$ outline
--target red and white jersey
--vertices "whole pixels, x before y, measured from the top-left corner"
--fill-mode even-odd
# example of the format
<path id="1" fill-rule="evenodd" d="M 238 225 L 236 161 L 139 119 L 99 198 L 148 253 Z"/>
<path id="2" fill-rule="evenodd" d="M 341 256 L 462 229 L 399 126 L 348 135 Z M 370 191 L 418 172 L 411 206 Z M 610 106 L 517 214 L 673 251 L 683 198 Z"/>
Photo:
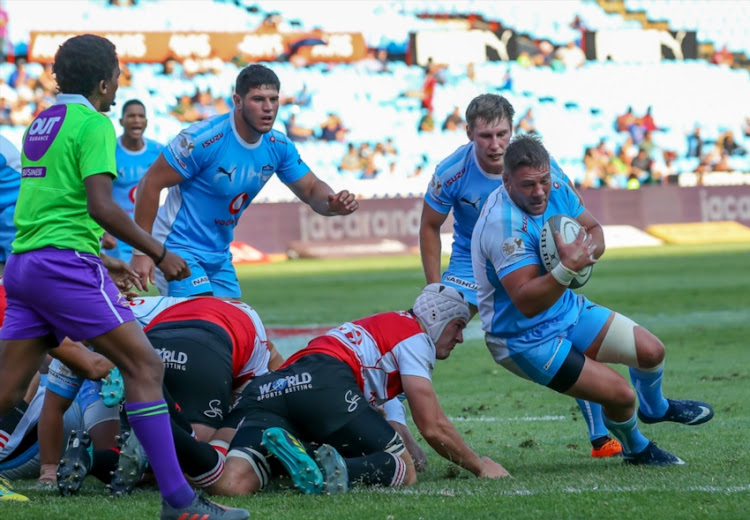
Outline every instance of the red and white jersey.
<path id="1" fill-rule="evenodd" d="M 303 356 L 320 353 L 329 355 L 346 363 L 351 367 L 359 387 L 371 405 L 379 405 L 395 397 L 403 392 L 401 375 L 419 376 L 430 380 L 436 357 L 435 345 L 422 330 L 420 324 L 412 314 L 404 311 L 395 311 L 375 315 L 344 324 L 311 341 L 307 346 L 290 357 L 283 366 L 287 366 Z"/>
<path id="2" fill-rule="evenodd" d="M 260 317 L 252 307 L 240 301 L 226 300 L 210 297 L 199 297 L 195 298 L 180 299 L 151 317 L 150 321 L 144 330 L 148 331 L 156 325 L 164 323 L 189 320 L 201 320 L 210 322 L 222 328 L 228 335 L 232 341 L 233 379 L 232 387 L 239 387 L 249 379 L 267 373 L 270 356 L 266 331 Z M 134 313 L 138 313 L 137 309 L 139 305 L 133 305 L 137 300 L 131 302 Z M 148 308 L 150 303 L 141 304 Z"/>

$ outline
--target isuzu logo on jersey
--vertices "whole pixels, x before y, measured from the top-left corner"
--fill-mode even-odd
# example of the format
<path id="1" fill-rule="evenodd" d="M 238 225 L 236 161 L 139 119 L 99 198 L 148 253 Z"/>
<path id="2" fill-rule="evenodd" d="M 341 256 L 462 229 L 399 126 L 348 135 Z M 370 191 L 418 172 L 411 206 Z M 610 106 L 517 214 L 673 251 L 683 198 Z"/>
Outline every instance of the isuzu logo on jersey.
<path id="1" fill-rule="evenodd" d="M 248 199 L 248 193 L 242 192 L 233 199 L 232 200 L 229 205 L 229 211 L 232 215 L 239 213 L 242 209 L 245 203 Z"/>
<path id="2" fill-rule="evenodd" d="M 258 401 L 269 398 L 277 397 L 286 394 L 302 390 L 307 390 L 312 388 L 312 377 L 308 372 L 279 378 L 269 383 L 259 384 L 259 394 L 257 398 Z"/>
<path id="3" fill-rule="evenodd" d="M 161 349 L 156 349 L 164 364 L 165 368 L 184 371 L 186 370 L 186 365 L 189 357 L 183 352 L 178 352 L 173 350 Z"/>

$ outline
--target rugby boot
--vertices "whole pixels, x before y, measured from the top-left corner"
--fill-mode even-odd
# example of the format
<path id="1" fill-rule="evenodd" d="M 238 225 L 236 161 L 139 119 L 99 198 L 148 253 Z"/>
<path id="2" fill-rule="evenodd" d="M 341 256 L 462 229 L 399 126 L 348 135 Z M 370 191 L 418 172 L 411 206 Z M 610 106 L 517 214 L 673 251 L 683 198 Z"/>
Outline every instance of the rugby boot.
<path id="1" fill-rule="evenodd" d="M 316 462 L 324 477 L 323 492 L 327 494 L 337 494 L 346 492 L 349 486 L 348 479 L 348 472 L 346 464 L 344 460 L 335 448 L 327 444 L 322 444 L 314 453 Z"/>
<path id="2" fill-rule="evenodd" d="M 310 457 L 302 444 L 282 428 L 274 427 L 266 430 L 263 434 L 263 446 L 281 462 L 291 477 L 296 489 L 305 494 L 322 494 L 324 490 L 324 477 L 314 460 Z"/>
<path id="3" fill-rule="evenodd" d="M 666 451 L 661 449 L 653 442 L 649 442 L 646 448 L 641 452 L 633 454 L 622 454 L 625 464 L 638 465 L 665 466 L 684 465 L 688 464 L 678 457 Z"/>
<path id="4" fill-rule="evenodd" d="M 67 446 L 63 454 L 57 469 L 57 486 L 59 491 L 63 496 L 76 494 L 80 488 L 84 479 L 91 469 L 92 465 L 91 440 L 89 433 L 84 430 L 73 430 L 68 440 Z"/>
<path id="5" fill-rule="evenodd" d="M 102 385 L 100 394 L 103 402 L 106 406 L 111 408 L 117 406 L 123 401 L 125 396 L 124 383 L 122 376 L 118 368 L 114 367 L 109 372 L 107 376 L 101 380 Z"/>
<path id="6" fill-rule="evenodd" d="M 148 464 L 146 453 L 135 435 L 130 431 L 125 431 L 118 438 L 118 446 L 120 453 L 118 462 L 118 466 L 112 474 L 112 478 L 110 482 L 107 486 L 112 496 L 115 497 L 123 496 L 131 493 L 136 485 L 141 479 Z"/>
<path id="7" fill-rule="evenodd" d="M 638 417 L 643 423 L 650 424 L 669 421 L 689 425 L 698 425 L 710 421 L 714 415 L 713 408 L 705 402 L 693 400 L 679 400 L 667 399 L 669 406 L 664 416 L 656 418 L 644 415 L 639 408 Z"/>
<path id="8" fill-rule="evenodd" d="M 184 508 L 174 508 L 165 501 L 162 501 L 162 506 L 160 518 L 162 520 L 245 520 L 250 517 L 250 513 L 244 509 L 229 508 L 210 501 L 201 495 L 197 494 L 191 504 Z"/>
<path id="9" fill-rule="evenodd" d="M 620 442 L 615 439 L 607 437 L 608 440 L 598 447 L 593 447 L 592 445 L 591 456 L 594 458 L 603 458 L 616 457 L 621 456 L 623 451 Z"/>
<path id="10" fill-rule="evenodd" d="M 4 478 L 0 477 L 0 501 L 13 501 L 26 502 L 30 500 L 25 496 L 17 493 L 13 491 L 11 486 L 9 482 Z"/>

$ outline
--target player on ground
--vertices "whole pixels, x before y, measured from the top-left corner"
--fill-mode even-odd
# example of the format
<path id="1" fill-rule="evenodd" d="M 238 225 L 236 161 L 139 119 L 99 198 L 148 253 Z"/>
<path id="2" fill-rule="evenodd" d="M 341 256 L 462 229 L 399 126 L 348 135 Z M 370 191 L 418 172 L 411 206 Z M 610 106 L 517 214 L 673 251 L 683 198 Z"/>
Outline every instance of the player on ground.
<path id="1" fill-rule="evenodd" d="M 144 104 L 139 99 L 132 99 L 125 102 L 122 109 L 122 115 L 119 122 L 123 129 L 123 134 L 118 138 L 115 155 L 117 168 L 117 176 L 113 183 L 113 198 L 132 218 L 134 211 L 135 192 L 139 181 L 145 174 L 149 166 L 153 163 L 164 148 L 161 144 L 147 138 L 143 135 L 148 123 Z M 122 260 L 129 264 L 132 254 L 132 246 L 105 233 L 103 247 L 108 255 Z"/>
<path id="2" fill-rule="evenodd" d="M 261 64 L 252 64 L 243 69 L 238 75 L 233 96 L 234 110 L 227 114 L 215 116 L 190 126 L 175 138 L 143 177 L 136 192 L 135 219 L 140 226 L 186 259 L 192 274 L 183 280 L 166 281 L 161 272 L 156 273 L 157 286 L 161 294 L 176 296 L 210 295 L 237 298 L 242 295 L 231 260 L 230 247 L 234 229 L 242 213 L 275 172 L 297 197 L 322 216 L 349 215 L 359 207 L 354 195 L 345 190 L 334 194 L 330 187 L 316 176 L 301 159 L 293 143 L 283 134 L 272 129 L 278 112 L 280 81 L 273 71 Z M 145 285 L 154 281 L 155 269 L 151 259 L 135 251 L 131 264 Z M 159 208 L 159 194 L 163 188 L 170 188 L 165 205 Z"/>
<path id="3" fill-rule="evenodd" d="M 168 279 L 180 279 L 190 275 L 186 262 L 137 226 L 112 200 L 112 179 L 116 176 L 114 127 L 104 114 L 113 105 L 118 85 L 119 67 L 114 45 L 105 38 L 88 34 L 70 38 L 59 47 L 53 67 L 60 92 L 56 104 L 38 115 L 24 134 L 21 185 L 14 220 L 17 232 L 6 268 L 7 309 L 0 337 L 0 415 L 22 399 L 23 393 L 49 350 L 56 347 L 65 336 L 75 341 L 85 340 L 119 367 L 126 382 L 128 420 L 149 456 L 163 497 L 161 519 L 175 519 L 187 515 L 201 515 L 205 518 L 248 518 L 245 510 L 226 510 L 197 496 L 188 485 L 177 462 L 166 405 L 161 390 L 163 364 L 136 322 L 100 259 L 100 239 L 104 230 L 152 255 Z M 53 295 L 74 295 L 85 303 L 72 307 Z"/>
<path id="4" fill-rule="evenodd" d="M 21 179 L 20 175 L 21 163 L 20 151 L 6 137 L 0 136 L 0 277 L 3 273 L 4 268 L 11 251 L 11 246 L 15 233 L 15 228 L 13 224 L 13 217 Z"/>
<path id="5" fill-rule="evenodd" d="M 622 443 L 625 463 L 644 465 L 682 465 L 683 461 L 649 441 L 638 430 L 635 409 L 636 392 L 639 401 L 638 417 L 645 423 L 672 421 L 690 425 L 702 424 L 712 418 L 714 412 L 708 404 L 698 401 L 667 400 L 663 397 L 661 384 L 664 368 L 664 346 L 654 335 L 625 316 L 595 304 L 568 288 L 573 276 L 585 266 L 593 264 L 604 251 L 604 240 L 600 225 L 569 187 L 551 176 L 549 155 L 540 142 L 530 134 L 516 138 L 504 151 L 504 184 L 491 194 L 475 227 L 471 248 L 480 314 L 487 345 L 496 362 L 518 375 L 567 395 L 601 403 L 607 428 Z M 540 230 L 547 219 L 554 214 L 565 214 L 577 220 L 584 228 L 574 243 L 565 244 L 555 236 L 561 262 L 550 273 L 543 269 L 539 253 Z M 618 363 L 629 366 L 635 393 L 625 379 L 603 363 Z"/>
<path id="6" fill-rule="evenodd" d="M 470 142 L 459 148 L 439 164 L 425 195 L 420 228 L 420 251 L 426 283 L 441 282 L 462 291 L 470 305 L 471 317 L 477 313 L 477 289 L 471 263 L 471 239 L 473 230 L 485 201 L 491 192 L 502 184 L 503 162 L 504 152 L 512 136 L 514 108 L 504 97 L 494 94 L 482 94 L 472 100 L 466 110 L 467 132 Z M 609 457 L 621 454 L 622 449 L 618 441 L 611 439 L 603 422 L 600 405 L 582 400 L 577 400 L 588 428 L 593 457 Z M 441 275 L 441 245 L 440 228 L 453 210 L 454 229 L 452 249 L 448 269 Z M 553 159 L 550 159 L 551 174 L 561 182 L 570 183 L 568 178 Z"/>
<path id="7" fill-rule="evenodd" d="M 431 284 L 422 291 L 412 310 L 383 313 L 344 324 L 311 341 L 307 347 L 292 355 L 279 371 L 252 380 L 245 389 L 228 422 L 236 421 L 241 424 L 231 444 L 223 477 L 210 490 L 216 494 L 237 495 L 253 493 L 263 488 L 277 469 L 269 465 L 268 454 L 272 453 L 282 462 L 300 491 L 310 493 L 343 491 L 356 482 L 389 487 L 416 483 L 415 469 L 400 437 L 373 406 L 405 393 L 415 423 L 428 444 L 442 456 L 481 477 L 497 478 L 508 476 L 508 472 L 491 458 L 478 456 L 465 442 L 442 411 L 431 381 L 431 374 L 436 359 L 446 359 L 456 344 L 462 342 L 462 331 L 469 317 L 468 306 L 460 293 L 442 284 Z M 317 465 L 294 437 L 310 442 L 326 443 L 314 453 L 318 460 Z M 343 462 L 336 450 L 347 459 Z"/>

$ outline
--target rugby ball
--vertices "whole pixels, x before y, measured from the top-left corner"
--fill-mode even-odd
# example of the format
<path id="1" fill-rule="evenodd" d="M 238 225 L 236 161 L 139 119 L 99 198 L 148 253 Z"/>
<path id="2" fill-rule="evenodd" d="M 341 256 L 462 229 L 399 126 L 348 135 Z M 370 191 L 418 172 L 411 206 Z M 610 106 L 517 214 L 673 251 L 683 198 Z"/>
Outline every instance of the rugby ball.
<path id="1" fill-rule="evenodd" d="M 570 243 L 575 241 L 582 226 L 575 219 L 563 214 L 557 214 L 549 218 L 543 225 L 540 238 L 540 256 L 544 265 L 549 273 L 560 261 L 554 235 L 556 230 L 560 232 L 562 240 L 566 243 Z M 589 265 L 580 270 L 577 275 L 570 284 L 570 288 L 578 288 L 583 286 L 589 279 L 593 270 L 593 265 Z"/>

